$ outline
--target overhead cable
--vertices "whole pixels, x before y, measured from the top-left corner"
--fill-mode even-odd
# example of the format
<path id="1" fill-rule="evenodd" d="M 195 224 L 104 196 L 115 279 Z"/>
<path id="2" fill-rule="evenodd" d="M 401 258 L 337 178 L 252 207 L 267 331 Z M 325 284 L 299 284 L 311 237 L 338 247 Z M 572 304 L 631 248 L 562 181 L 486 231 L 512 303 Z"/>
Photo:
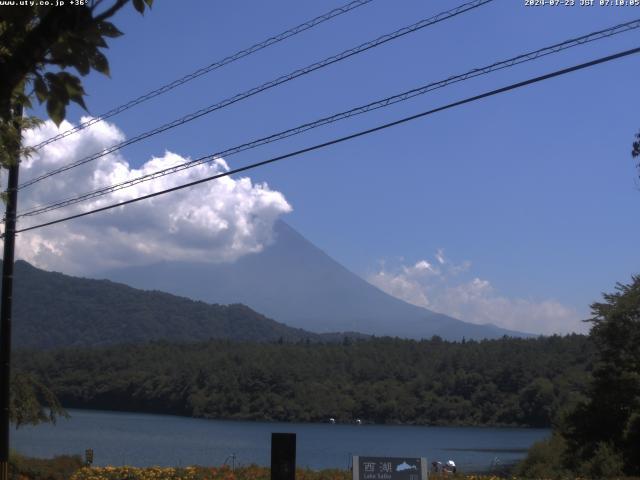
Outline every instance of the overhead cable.
<path id="1" fill-rule="evenodd" d="M 474 0 L 454 8 L 395 31 L 332 56 L 280 77 L 194 112 L 107 148 L 88 156 L 48 172 L 22 183 L 18 188 L 24 188 L 55 175 L 95 160 L 135 143 L 192 121 L 203 116 L 226 107 L 264 91 L 293 80 L 297 78 L 384 44 L 391 41 L 461 14 L 493 1 L 495 0 Z"/>
<path id="2" fill-rule="evenodd" d="M 62 132 L 39 143 L 31 148 L 38 149 L 80 131 L 90 126 L 112 117 L 151 99 L 168 92 L 184 84 L 220 68 L 310 29 L 318 25 L 373 1 L 374 0 L 355 0 L 287 30 L 281 33 L 210 64 L 134 99 L 110 110 L 96 117 L 81 123 L 68 130 Z"/>
<path id="3" fill-rule="evenodd" d="M 576 65 L 493 90 L 433 109 L 409 116 L 365 130 L 292 152 L 204 178 L 184 184 L 149 194 L 84 212 L 16 230 L 16 233 L 25 232 L 69 221 L 75 219 L 124 206 L 194 186 L 224 177 L 243 172 L 293 157 L 341 143 L 437 113 L 446 110 L 540 82 L 618 59 L 640 52 L 640 47 L 634 48 L 584 63 Z"/>
<path id="4" fill-rule="evenodd" d="M 537 59 L 552 54 L 577 46 L 592 42 L 631 30 L 640 28 L 640 19 L 637 19 L 555 44 L 500 61 L 456 75 L 357 107 L 292 128 L 208 155 L 115 184 L 107 186 L 69 198 L 44 205 L 40 205 L 19 213 L 18 217 L 34 216 L 86 201 L 136 185 L 143 182 L 149 181 L 212 161 L 218 158 L 227 158 L 238 153 L 293 136 L 316 128 L 398 103 L 446 86 Z"/>

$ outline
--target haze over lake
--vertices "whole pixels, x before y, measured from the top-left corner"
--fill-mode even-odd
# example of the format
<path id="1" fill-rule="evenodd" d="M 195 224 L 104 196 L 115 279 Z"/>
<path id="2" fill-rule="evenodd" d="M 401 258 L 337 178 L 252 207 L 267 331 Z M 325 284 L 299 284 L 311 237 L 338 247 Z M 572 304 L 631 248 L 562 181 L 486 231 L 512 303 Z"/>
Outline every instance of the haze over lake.
<path id="1" fill-rule="evenodd" d="M 549 434 L 548 429 L 444 427 L 277 423 L 218 421 L 159 415 L 83 410 L 69 410 L 72 419 L 59 421 L 58 425 L 25 426 L 11 432 L 14 447 L 18 452 L 38 457 L 50 457 L 61 454 L 82 454 L 88 447 L 95 450 L 95 465 L 173 466 L 197 464 L 202 465 L 222 465 L 232 454 L 236 454 L 236 464 L 270 465 L 270 437 L 272 432 L 292 432 L 297 434 L 297 466 L 315 468 L 348 468 L 351 455 L 366 455 L 427 457 L 428 461 L 454 459 L 462 471 L 487 470 L 497 461 L 503 465 L 523 458 L 526 449 Z"/>

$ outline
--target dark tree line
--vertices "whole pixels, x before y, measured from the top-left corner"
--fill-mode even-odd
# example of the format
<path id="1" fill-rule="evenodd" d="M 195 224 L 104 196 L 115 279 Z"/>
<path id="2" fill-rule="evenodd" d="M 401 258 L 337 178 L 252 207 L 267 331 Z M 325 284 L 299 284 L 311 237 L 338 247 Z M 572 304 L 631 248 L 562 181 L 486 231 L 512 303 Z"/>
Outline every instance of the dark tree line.
<path id="1" fill-rule="evenodd" d="M 592 375 L 584 399 L 562 416 L 556 426 L 552 439 L 535 446 L 519 472 L 527 477 L 562 478 L 569 474 L 592 478 L 609 478 L 624 475 L 640 476 L 640 276 L 634 276 L 630 284 L 618 284 L 614 293 L 604 295 L 603 301 L 592 304 L 592 327 L 589 337 L 595 348 L 596 355 Z"/>
<path id="2" fill-rule="evenodd" d="M 21 352 L 14 362 L 50 386 L 65 407 L 93 408 L 175 414 L 211 418 L 322 422 L 332 417 L 344 423 L 360 417 L 365 422 L 443 425 L 519 425 L 539 427 L 550 426 L 558 412 L 582 398 L 592 365 L 594 346 L 585 336 L 572 336 L 531 339 L 505 339 L 488 341 L 446 342 L 436 337 L 426 342 L 385 338 L 356 341 L 345 340 L 342 344 L 300 343 L 236 343 L 218 340 L 195 344 L 176 344 L 157 342 L 139 346 L 127 345 L 90 349 L 70 349 L 47 352 Z"/>

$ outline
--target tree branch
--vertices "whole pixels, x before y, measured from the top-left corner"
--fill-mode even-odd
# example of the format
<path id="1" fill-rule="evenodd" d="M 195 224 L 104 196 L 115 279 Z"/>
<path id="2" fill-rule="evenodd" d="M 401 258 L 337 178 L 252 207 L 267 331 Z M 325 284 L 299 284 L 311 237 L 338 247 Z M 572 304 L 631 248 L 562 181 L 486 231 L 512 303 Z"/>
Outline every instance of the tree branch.
<path id="1" fill-rule="evenodd" d="M 117 0 L 111 7 L 100 14 L 94 18 L 96 22 L 100 22 L 109 18 L 119 11 L 125 4 L 129 2 L 129 0 Z"/>

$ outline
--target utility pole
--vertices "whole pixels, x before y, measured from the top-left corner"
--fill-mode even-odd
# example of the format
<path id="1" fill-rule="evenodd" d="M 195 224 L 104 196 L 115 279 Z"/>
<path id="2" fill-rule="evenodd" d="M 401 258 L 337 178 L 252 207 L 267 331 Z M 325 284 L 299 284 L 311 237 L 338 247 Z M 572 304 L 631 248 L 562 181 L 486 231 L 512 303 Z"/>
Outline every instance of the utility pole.
<path id="1" fill-rule="evenodd" d="M 9 167 L 4 236 L 4 252 L 2 270 L 2 284 L 0 318 L 0 480 L 8 480 L 9 476 L 8 468 L 9 452 L 10 412 L 10 381 L 12 302 L 13 288 L 14 259 L 16 220 L 20 146 L 21 142 L 21 131 L 18 122 L 22 115 L 22 106 L 20 105 L 13 111 L 13 116 L 18 132 L 18 137 L 14 152 L 14 161 Z"/>

